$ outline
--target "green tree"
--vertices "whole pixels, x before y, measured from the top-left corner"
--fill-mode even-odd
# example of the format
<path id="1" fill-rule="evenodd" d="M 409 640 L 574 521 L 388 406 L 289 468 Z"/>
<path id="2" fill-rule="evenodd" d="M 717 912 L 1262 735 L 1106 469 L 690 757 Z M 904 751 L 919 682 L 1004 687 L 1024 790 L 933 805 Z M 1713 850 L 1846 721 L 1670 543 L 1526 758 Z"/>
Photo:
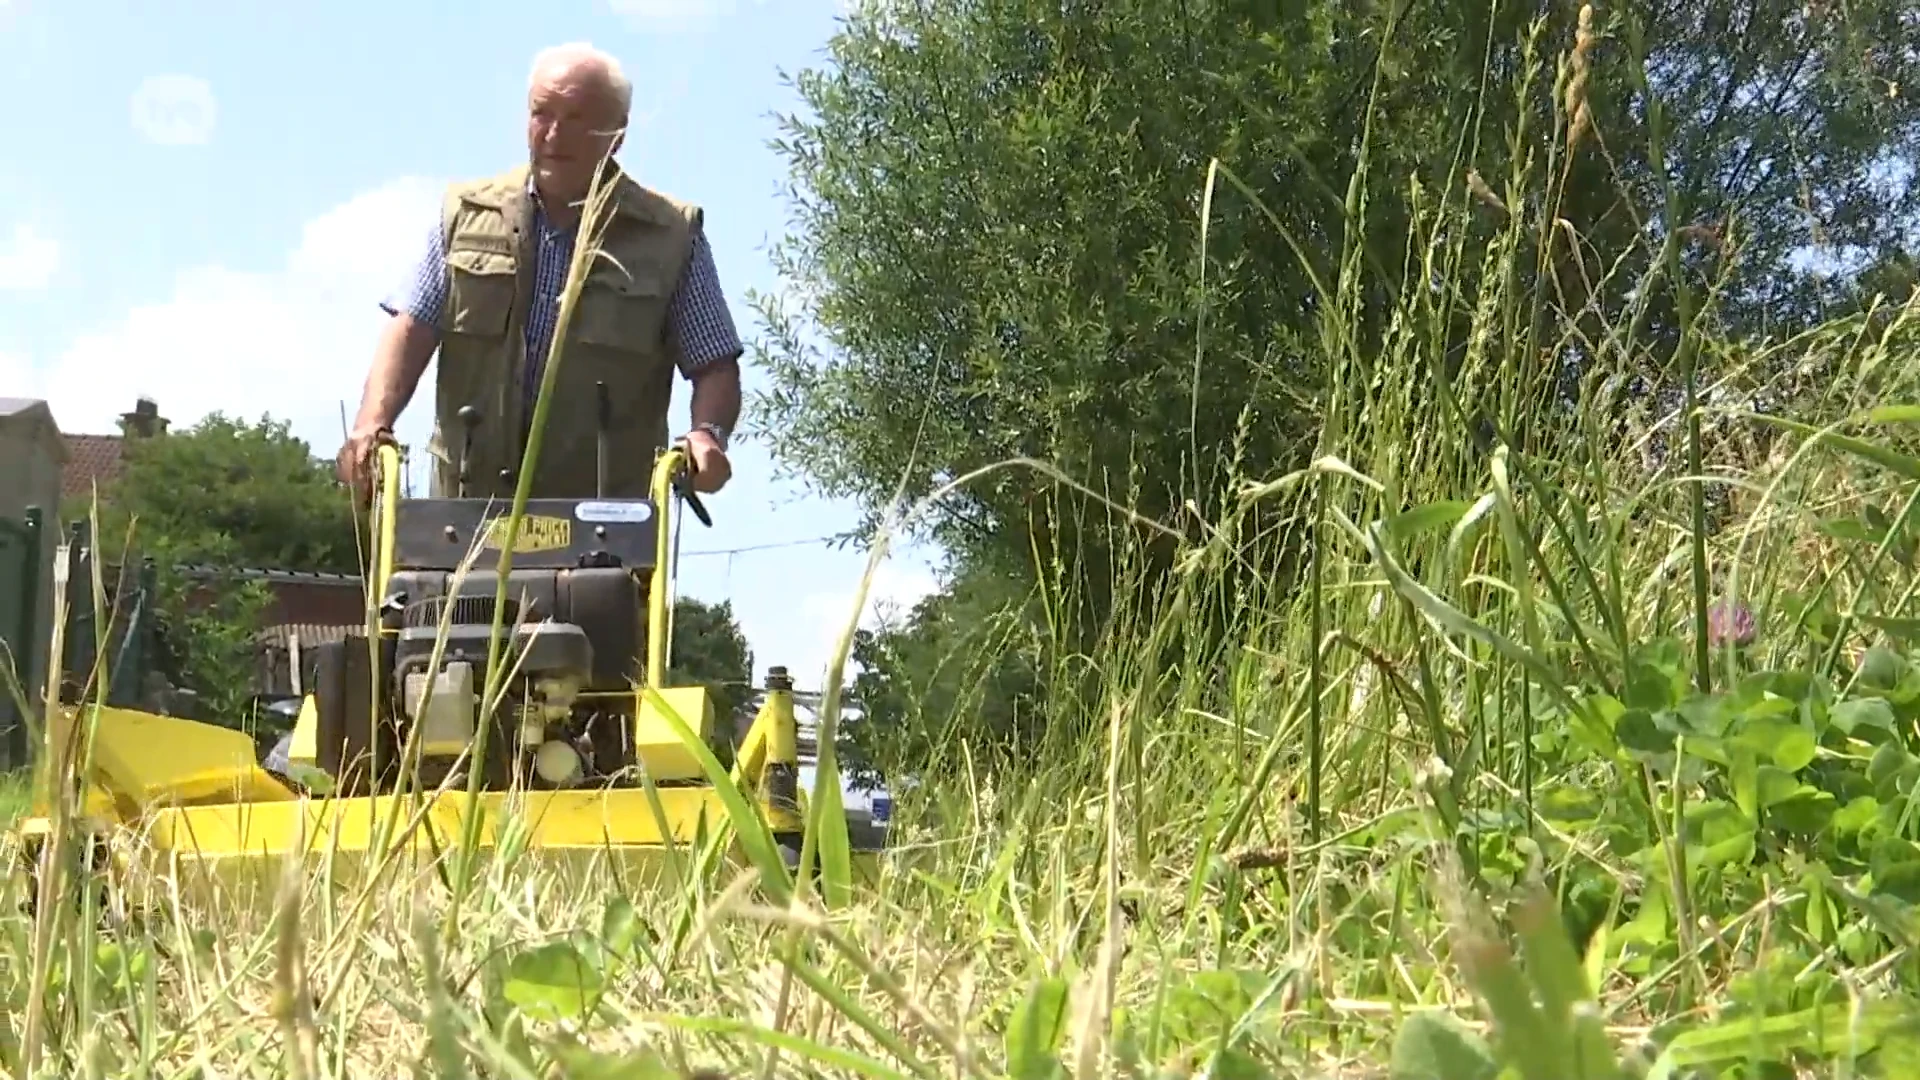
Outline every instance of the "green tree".
<path id="1" fill-rule="evenodd" d="M 1361 294 L 1353 341 L 1322 340 L 1328 288 L 1387 289 L 1408 277 L 1407 226 L 1418 200 L 1479 198 L 1492 237 L 1515 161 L 1550 164 L 1569 235 L 1538 238 L 1534 287 L 1568 312 L 1634 310 L 1641 380 L 1620 395 L 1666 394 L 1681 318 L 1672 284 L 1647 277 L 1662 234 L 1675 237 L 1690 289 L 1717 288 L 1708 317 L 1751 331 L 1793 330 L 1835 305 L 1858 302 L 1848 274 L 1822 277 L 1807 266 L 1810 247 L 1846 266 L 1898 266 L 1914 245 L 1913 152 L 1920 137 L 1920 54 L 1895 46 L 1920 30 L 1920 0 L 1805 6 L 1795 0 L 1714 0 L 1591 10 L 1543 1 L 1407 5 L 1231 0 L 1041 4 L 1002 0 L 877 5 L 850 19 L 829 45 L 831 65 L 798 75 L 805 115 L 787 116 L 777 148 L 790 167 L 796 229 L 775 255 L 792 295 L 760 299 L 771 388 L 752 403 L 779 463 L 877 516 L 902 484 L 911 500 L 956 477 L 1013 457 L 1045 458 L 1107 496 L 1188 535 L 1217 516 L 1233 475 L 1269 476 L 1301 465 L 1316 447 L 1329 398 L 1368 370 L 1328 371 L 1328 356 L 1366 356 L 1390 296 Z M 1067 621 L 1083 642 L 1113 610 L 1115 516 L 1036 472 L 1005 470 L 950 496 L 928 516 L 925 534 L 954 557 L 957 580 L 1000 578 L 1014 597 L 1041 572 L 1082 583 Z M 1514 333 L 1535 385 L 1478 386 L 1469 402 L 1527 446 L 1526 419 L 1543 399 L 1613 411 L 1621 400 L 1577 396 L 1585 351 L 1620 345 L 1597 334 L 1554 350 Z M 1456 373 L 1472 355 L 1463 311 L 1453 347 L 1431 361 Z M 1354 287 L 1338 262 L 1350 247 L 1377 270 Z M 1211 158 L 1245 181 L 1252 199 L 1225 180 L 1203 197 Z M 1639 54 L 1663 118 L 1655 141 Z M 1439 408 L 1428 386 L 1407 387 L 1411 408 Z M 1446 268 L 1463 295 L 1472 295 L 1474 266 Z"/>
<path id="2" fill-rule="evenodd" d="M 218 720 L 237 717 L 256 676 L 254 635 L 268 596 L 258 584 L 189 578 L 182 567 L 242 568 L 251 567 L 354 574 L 360 572 L 359 535 L 349 497 L 326 462 L 282 422 L 265 417 L 253 424 L 214 413 L 193 426 L 153 438 L 126 441 L 121 474 L 101 490 L 99 549 L 109 562 L 150 557 L 156 563 L 160 652 L 156 666 L 175 685 L 195 691 Z M 69 520 L 90 514 L 91 499 L 66 509 Z"/>
<path id="3" fill-rule="evenodd" d="M 745 705 L 752 693 L 753 657 L 729 600 L 715 604 L 688 597 L 676 597 L 668 679 L 674 685 L 704 684 L 713 696 L 717 723 L 726 729 L 735 711 Z"/>
<path id="4" fill-rule="evenodd" d="M 1041 688 L 1041 674 L 1052 653 L 1022 606 L 1007 599 L 1002 580 L 986 575 L 974 575 L 923 599 L 902 618 L 873 630 L 856 630 L 850 655 L 854 671 L 846 696 L 857 708 L 841 722 L 842 763 L 855 783 L 871 784 L 887 776 L 905 775 L 934 761 L 963 734 L 977 752 L 1007 751 L 1037 743 L 1048 713 L 1027 707 Z"/>

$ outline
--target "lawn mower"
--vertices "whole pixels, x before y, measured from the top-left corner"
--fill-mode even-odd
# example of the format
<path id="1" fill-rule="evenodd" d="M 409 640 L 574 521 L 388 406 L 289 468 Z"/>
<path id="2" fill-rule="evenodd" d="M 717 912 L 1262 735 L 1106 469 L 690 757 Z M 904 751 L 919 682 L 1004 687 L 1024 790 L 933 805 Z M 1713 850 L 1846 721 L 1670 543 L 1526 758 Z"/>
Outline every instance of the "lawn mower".
<path id="1" fill-rule="evenodd" d="M 757 715 L 736 746 L 732 717 L 718 717 L 707 686 L 667 686 L 667 651 L 676 555 L 669 526 L 680 503 L 710 527 L 712 521 L 688 484 L 690 459 L 677 445 L 657 456 L 648 499 L 529 499 L 515 524 L 507 502 L 468 497 L 464 452 L 452 497 L 401 498 L 401 452 L 389 444 L 377 450 L 367 624 L 339 641 L 317 646 L 313 672 L 281 754 L 262 756 L 257 740 L 241 730 L 129 709 L 84 705 L 57 710 L 54 746 L 78 724 L 91 735 L 77 739 L 78 821 L 98 867 L 199 868 L 232 885 L 245 869 L 282 866 L 287 856 L 333 859 L 405 851 L 440 854 L 468 839 L 477 847 L 610 857 L 621 867 L 677 865 L 729 821 L 728 793 L 713 781 L 719 771 L 761 823 L 791 866 L 800 850 L 807 806 L 801 790 L 792 680 L 783 668 L 770 668 Z M 16 828 L 30 857 L 51 832 L 50 769 L 40 763 L 34 812 Z M 855 835 L 856 870 L 864 871 L 875 840 Z M 512 550 L 504 594 L 497 571 L 502 547 Z M 460 414 L 470 433 L 478 418 L 470 407 Z M 605 432 L 597 491 L 605 490 Z M 742 856 L 737 830 L 727 855 Z"/>

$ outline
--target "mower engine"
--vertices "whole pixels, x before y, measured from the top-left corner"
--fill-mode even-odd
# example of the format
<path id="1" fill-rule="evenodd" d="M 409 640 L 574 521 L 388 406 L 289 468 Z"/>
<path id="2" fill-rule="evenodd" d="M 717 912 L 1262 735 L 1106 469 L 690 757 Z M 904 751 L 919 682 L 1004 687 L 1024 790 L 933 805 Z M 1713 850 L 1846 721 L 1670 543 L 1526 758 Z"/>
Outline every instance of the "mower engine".
<path id="1" fill-rule="evenodd" d="M 494 729 L 488 734 L 490 780 L 505 781 L 509 775 L 533 787 L 556 787 L 605 780 L 632 764 L 633 658 L 642 621 L 638 583 L 626 568 L 516 570 L 509 575 L 507 608 L 500 619 L 499 661 L 506 667 Z M 498 582 L 495 573 L 472 572 L 451 596 L 452 573 L 414 570 L 394 574 L 385 615 L 395 625 L 389 679 L 399 739 L 413 726 L 423 765 L 430 775 L 472 745 L 483 709 Z"/>

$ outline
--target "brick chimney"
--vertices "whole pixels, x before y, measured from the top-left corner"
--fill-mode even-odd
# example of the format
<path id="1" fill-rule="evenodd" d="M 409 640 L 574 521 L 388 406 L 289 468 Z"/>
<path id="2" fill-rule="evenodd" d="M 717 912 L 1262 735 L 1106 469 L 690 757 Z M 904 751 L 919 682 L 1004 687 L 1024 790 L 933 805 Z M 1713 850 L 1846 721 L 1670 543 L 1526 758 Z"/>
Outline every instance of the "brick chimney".
<path id="1" fill-rule="evenodd" d="M 143 396 L 137 399 L 134 410 L 120 415 L 119 424 L 123 436 L 127 438 L 149 438 L 166 433 L 169 421 L 158 414 L 156 402 L 151 398 Z"/>

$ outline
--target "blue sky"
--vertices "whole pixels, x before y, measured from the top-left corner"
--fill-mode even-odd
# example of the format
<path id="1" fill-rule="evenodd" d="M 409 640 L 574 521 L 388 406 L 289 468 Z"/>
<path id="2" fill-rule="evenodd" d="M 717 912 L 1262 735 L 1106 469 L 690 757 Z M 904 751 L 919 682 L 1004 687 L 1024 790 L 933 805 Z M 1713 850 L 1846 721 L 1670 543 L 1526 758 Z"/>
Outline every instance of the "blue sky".
<path id="1" fill-rule="evenodd" d="M 845 0 L 570 0 L 533 7 L 503 1 L 271 4 L 229 0 L 0 0 L 0 79 L 11 101 L 0 124 L 0 358 L 0 395 L 46 397 L 66 432 L 106 432 L 139 393 L 152 396 L 178 426 L 216 410 L 251 418 L 271 413 L 330 456 L 357 401 L 381 315 L 374 303 L 401 276 L 447 180 L 490 174 L 524 159 L 524 85 L 532 54 L 548 45 L 585 39 L 619 56 L 636 85 L 634 126 L 620 160 L 644 182 L 707 207 L 710 238 L 743 337 L 761 332 L 746 295 L 779 288 L 766 252 L 787 228 L 783 165 L 766 144 L 798 101 L 780 77 L 820 63 Z M 697 558 L 694 552 L 812 540 L 850 527 L 854 512 L 773 477 L 765 449 L 743 435 L 730 488 L 709 500 L 716 527 L 688 523 L 682 592 L 734 604 L 756 654 L 756 679 L 772 663 L 788 664 L 804 687 L 817 685 L 833 639 L 849 617 L 865 554 L 815 543 Z M 934 562 L 911 549 L 891 558 L 868 605 L 910 602 L 934 587 Z M 425 385 L 400 426 L 402 437 L 423 445 L 430 391 Z M 684 428 L 687 390 L 680 384 L 671 415 Z"/>

